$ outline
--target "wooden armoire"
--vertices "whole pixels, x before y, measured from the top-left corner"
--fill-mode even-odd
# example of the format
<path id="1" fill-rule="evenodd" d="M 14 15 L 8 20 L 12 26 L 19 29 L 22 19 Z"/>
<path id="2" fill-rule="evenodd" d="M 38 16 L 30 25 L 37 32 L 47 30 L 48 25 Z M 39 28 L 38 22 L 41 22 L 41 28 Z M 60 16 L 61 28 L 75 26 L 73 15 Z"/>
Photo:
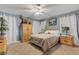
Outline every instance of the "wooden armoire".
<path id="1" fill-rule="evenodd" d="M 21 42 L 28 42 L 31 36 L 32 32 L 32 23 L 29 21 L 25 21 L 21 23 L 20 26 L 20 34 L 21 38 L 20 36 Z"/>

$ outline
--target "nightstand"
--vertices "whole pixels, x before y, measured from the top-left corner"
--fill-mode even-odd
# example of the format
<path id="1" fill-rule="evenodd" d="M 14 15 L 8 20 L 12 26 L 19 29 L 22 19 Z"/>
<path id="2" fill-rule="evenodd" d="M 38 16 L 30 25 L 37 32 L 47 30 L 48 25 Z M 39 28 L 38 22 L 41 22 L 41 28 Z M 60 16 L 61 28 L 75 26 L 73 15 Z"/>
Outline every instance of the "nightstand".
<path id="1" fill-rule="evenodd" d="M 71 35 L 61 35 L 60 38 L 60 43 L 63 44 L 71 46 L 73 46 L 73 36 Z"/>
<path id="2" fill-rule="evenodd" d="M 5 38 L 1 38 L 0 36 L 0 55 L 2 55 L 6 54 L 6 39 Z"/>

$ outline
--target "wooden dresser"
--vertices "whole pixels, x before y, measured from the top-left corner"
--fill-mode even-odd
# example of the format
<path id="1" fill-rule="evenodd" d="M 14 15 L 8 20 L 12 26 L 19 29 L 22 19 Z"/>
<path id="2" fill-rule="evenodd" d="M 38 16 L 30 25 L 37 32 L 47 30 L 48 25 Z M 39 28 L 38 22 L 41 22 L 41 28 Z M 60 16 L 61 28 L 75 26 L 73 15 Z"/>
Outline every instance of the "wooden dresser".
<path id="1" fill-rule="evenodd" d="M 63 44 L 71 46 L 73 46 L 73 36 L 71 35 L 61 35 L 60 38 L 60 43 Z"/>
<path id="2" fill-rule="evenodd" d="M 31 22 L 26 22 L 28 23 L 23 23 L 20 25 L 21 35 L 21 42 L 27 42 L 29 39 L 32 33 L 32 26 Z"/>
<path id="3" fill-rule="evenodd" d="M 0 36 L 0 55 L 6 54 L 7 50 L 6 52 L 7 49 L 6 48 L 7 43 L 5 38 L 1 38 Z"/>

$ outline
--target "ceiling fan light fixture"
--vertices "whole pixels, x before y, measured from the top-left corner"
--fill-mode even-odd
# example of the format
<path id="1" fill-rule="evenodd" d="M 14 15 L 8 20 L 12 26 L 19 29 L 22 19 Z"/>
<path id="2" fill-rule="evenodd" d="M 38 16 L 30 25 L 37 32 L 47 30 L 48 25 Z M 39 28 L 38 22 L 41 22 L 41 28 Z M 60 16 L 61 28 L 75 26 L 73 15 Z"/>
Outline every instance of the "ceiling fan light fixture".
<path id="1" fill-rule="evenodd" d="M 38 16 L 44 14 L 41 12 L 37 12 L 33 15 Z"/>
<path id="2" fill-rule="evenodd" d="M 34 13 L 37 15 L 38 15 L 41 13 L 39 12 Z"/>

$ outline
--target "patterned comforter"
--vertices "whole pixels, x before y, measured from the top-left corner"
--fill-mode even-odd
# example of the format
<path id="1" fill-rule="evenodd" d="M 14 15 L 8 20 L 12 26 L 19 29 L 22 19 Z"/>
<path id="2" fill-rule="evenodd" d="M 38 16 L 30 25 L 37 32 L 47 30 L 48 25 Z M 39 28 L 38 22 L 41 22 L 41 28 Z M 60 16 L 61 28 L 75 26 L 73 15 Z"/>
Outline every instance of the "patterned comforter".
<path id="1" fill-rule="evenodd" d="M 32 34 L 29 42 L 34 44 L 42 48 L 44 52 L 48 50 L 48 49 L 52 47 L 56 44 L 58 43 L 59 38 L 60 37 L 55 35 L 49 34 L 33 34 L 33 36 Z"/>

